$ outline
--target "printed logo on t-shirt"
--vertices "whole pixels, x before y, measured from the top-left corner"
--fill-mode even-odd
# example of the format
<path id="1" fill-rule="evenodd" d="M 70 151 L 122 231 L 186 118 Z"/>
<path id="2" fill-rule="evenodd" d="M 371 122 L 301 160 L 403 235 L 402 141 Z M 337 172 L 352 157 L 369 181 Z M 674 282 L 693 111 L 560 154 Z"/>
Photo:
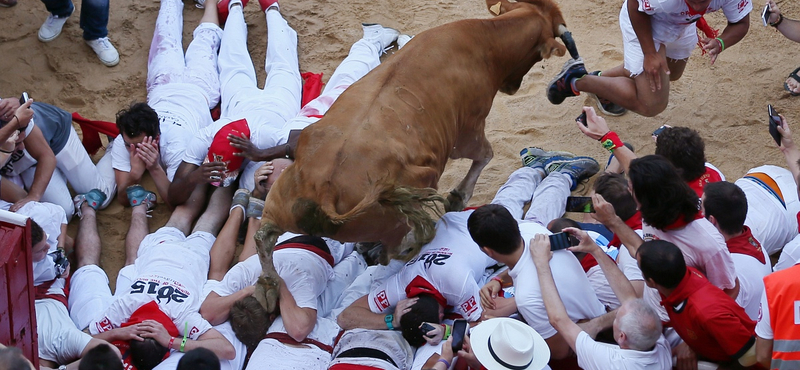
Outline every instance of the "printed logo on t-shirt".
<path id="1" fill-rule="evenodd" d="M 199 329 L 195 326 L 194 325 L 190 331 L 189 330 L 188 337 L 192 337 L 199 332 Z"/>
<path id="2" fill-rule="evenodd" d="M 737 4 L 737 8 L 739 12 L 739 13 L 743 12 L 749 3 L 749 0 L 742 0 Z"/>
<path id="3" fill-rule="evenodd" d="M 169 303 L 172 301 L 179 303 L 184 302 L 189 296 L 189 292 L 181 286 L 173 286 L 176 282 L 159 281 L 153 278 L 142 278 L 144 279 L 138 280 L 131 285 L 131 290 L 130 294 L 136 294 L 143 293 L 155 296 L 156 301 L 161 304 L 163 299 L 167 301 L 162 303 Z"/>
<path id="4" fill-rule="evenodd" d="M 763 308 L 761 303 L 760 302 L 759 307 L 758 316 L 757 320 L 759 323 L 762 319 L 763 315 Z"/>
<path id="5" fill-rule="evenodd" d="M 382 311 L 386 309 L 390 306 L 385 290 L 382 290 L 375 296 L 374 301 L 375 305 L 377 306 L 380 311 Z"/>
<path id="6" fill-rule="evenodd" d="M 645 241 L 649 241 L 656 240 L 660 239 L 654 234 L 652 233 L 643 233 L 642 239 Z"/>
<path id="7" fill-rule="evenodd" d="M 467 317 L 477 310 L 478 306 L 476 300 L 473 295 L 473 297 L 471 297 L 465 302 L 461 304 L 461 308 L 464 313 L 465 316 Z"/>
<path id="8" fill-rule="evenodd" d="M 102 321 L 96 323 L 96 325 L 98 332 L 103 332 L 108 331 L 113 329 L 113 327 L 110 321 L 107 317 L 104 317 Z"/>
<path id="9" fill-rule="evenodd" d="M 452 253 L 448 248 L 441 248 L 434 251 L 423 253 L 409 261 L 405 266 L 410 266 L 418 262 L 423 262 L 425 269 L 429 269 L 433 265 L 437 265 L 441 266 L 445 265 L 445 261 L 451 257 Z"/>
<path id="10" fill-rule="evenodd" d="M 643 0 L 642 3 L 643 9 L 646 11 L 652 11 L 653 9 L 648 0 Z"/>

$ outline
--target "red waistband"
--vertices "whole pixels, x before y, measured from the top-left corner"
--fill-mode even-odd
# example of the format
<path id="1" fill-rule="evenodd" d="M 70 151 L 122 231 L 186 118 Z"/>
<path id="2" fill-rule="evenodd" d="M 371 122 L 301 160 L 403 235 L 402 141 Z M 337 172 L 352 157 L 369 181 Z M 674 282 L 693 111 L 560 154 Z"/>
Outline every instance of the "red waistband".
<path id="1" fill-rule="evenodd" d="M 332 268 L 334 265 L 334 260 L 333 256 L 329 253 L 320 249 L 320 248 L 310 244 L 298 243 L 286 243 L 278 245 L 274 248 L 275 251 L 289 248 L 300 249 L 309 251 L 319 256 L 327 262 L 328 262 Z"/>
<path id="2" fill-rule="evenodd" d="M 286 333 L 278 332 L 272 332 L 274 333 L 269 333 L 263 338 L 268 339 L 272 339 L 276 340 L 281 343 L 285 344 L 298 345 L 306 344 L 313 345 L 326 352 L 331 353 L 333 352 L 333 347 L 313 339 L 307 338 L 299 342 Z"/>
<path id="3" fill-rule="evenodd" d="M 383 369 L 376 367 L 360 365 L 344 363 L 339 363 L 330 367 L 328 370 L 383 370 Z"/>

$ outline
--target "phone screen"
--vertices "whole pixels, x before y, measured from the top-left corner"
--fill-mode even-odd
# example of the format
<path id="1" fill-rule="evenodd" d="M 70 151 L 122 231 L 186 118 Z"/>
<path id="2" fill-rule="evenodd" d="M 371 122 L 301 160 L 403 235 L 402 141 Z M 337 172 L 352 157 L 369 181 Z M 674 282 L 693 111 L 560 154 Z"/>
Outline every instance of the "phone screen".
<path id="1" fill-rule="evenodd" d="M 780 146 L 782 138 L 780 132 L 778 132 L 777 127 L 780 125 L 781 119 L 777 112 L 770 103 L 768 106 L 769 124 L 769 132 L 775 141 L 778 146 Z"/>
<path id="2" fill-rule="evenodd" d="M 572 244 L 568 234 L 564 232 L 560 232 L 550 235 L 549 234 L 550 246 L 551 251 L 554 251 L 569 248 Z"/>
<path id="3" fill-rule="evenodd" d="M 766 4 L 764 8 L 762 13 L 762 17 L 763 25 L 768 27 L 769 23 L 768 21 L 771 14 L 771 13 L 769 9 L 769 4 Z"/>
<path id="4" fill-rule="evenodd" d="M 585 111 L 584 110 L 576 119 L 576 121 L 581 123 L 586 127 L 588 127 L 587 119 L 587 115 Z"/>
<path id="5" fill-rule="evenodd" d="M 29 96 L 28 96 L 27 92 L 23 92 L 21 96 L 19 102 L 20 100 L 20 105 L 24 104 L 29 100 Z"/>
<path id="6" fill-rule="evenodd" d="M 591 197 L 586 197 L 568 196 L 565 211 L 570 212 L 591 213 L 595 212 L 593 206 Z"/>
<path id="7" fill-rule="evenodd" d="M 463 348 L 463 341 L 467 331 L 468 324 L 466 320 L 459 319 L 454 321 L 452 335 L 453 336 L 452 347 L 453 353 L 457 353 L 459 351 Z"/>

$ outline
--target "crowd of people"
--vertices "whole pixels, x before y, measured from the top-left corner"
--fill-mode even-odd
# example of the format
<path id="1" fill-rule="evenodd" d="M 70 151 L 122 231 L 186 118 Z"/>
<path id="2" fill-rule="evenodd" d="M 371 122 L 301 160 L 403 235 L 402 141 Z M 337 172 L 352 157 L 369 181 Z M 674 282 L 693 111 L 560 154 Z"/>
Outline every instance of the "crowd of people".
<path id="1" fill-rule="evenodd" d="M 383 263 L 381 243 L 346 243 L 326 238 L 288 233 L 281 236 L 271 258 L 278 275 L 278 310 L 271 314 L 253 295 L 263 267 L 254 240 L 269 189 L 292 162 L 301 131 L 321 118 L 347 88 L 380 64 L 383 52 L 394 45 L 401 49 L 413 37 L 379 24 L 368 24 L 318 96 L 306 98 L 298 65 L 297 34 L 283 17 L 278 0 L 258 0 L 267 24 L 266 80 L 260 89 L 247 45 L 246 0 L 205 0 L 203 15 L 185 54 L 182 47 L 183 6 L 180 0 L 161 0 L 148 62 L 147 99 L 120 110 L 115 119 L 119 132 L 96 165 L 83 147 L 66 111 L 43 102 L 0 100 L 0 208 L 30 217 L 40 369 L 323 369 L 340 370 L 481 369 L 496 370 L 585 369 L 800 369 L 800 251 L 798 182 L 800 178 L 800 154 L 786 117 L 777 116 L 777 143 L 788 167 L 757 166 L 732 183 L 706 159 L 704 140 L 691 127 L 663 127 L 654 134 L 656 153 L 639 157 L 591 106 L 575 126 L 611 154 L 603 171 L 595 158 L 530 146 L 520 151 L 521 165 L 497 191 L 492 203 L 442 215 L 436 225 L 436 236 L 416 255 Z M 611 117 L 629 110 L 648 116 L 662 112 L 668 100 L 669 82 L 680 78 L 706 12 L 722 9 L 729 23 L 722 33 L 699 36 L 699 44 L 713 59 L 746 36 L 752 5 L 749 0 L 627 0 L 619 14 L 625 42 L 625 64 L 606 72 L 587 73 L 582 60 L 570 60 L 548 89 L 548 98 L 556 104 L 583 91 L 597 94 L 598 108 Z M 101 263 L 102 246 L 96 213 L 114 201 L 130 207 L 131 219 L 125 240 L 125 266 L 119 271 L 113 292 Z M 108 1 L 103 14 L 84 3 L 80 20 L 87 40 L 107 42 Z M 51 15 L 38 33 L 43 42 L 55 38 L 74 7 L 47 1 Z M 591 177 L 590 204 L 580 217 L 566 218 L 568 200 L 578 185 Z M 768 23 L 792 40 L 798 40 L 797 22 L 783 16 L 773 0 L 768 0 Z M 18 349 L 0 347 L 0 369 L 30 369 Z M 151 231 L 148 216 L 160 197 L 173 211 L 165 226 Z M 797 70 L 785 81 L 788 93 L 800 93 Z M 78 234 L 70 238 L 66 225 L 77 214 Z M 139 185 L 147 171 L 156 189 Z M 234 259 L 239 234 L 244 234 L 243 251 Z M 107 66 L 116 62 L 92 46 Z M 211 109 L 220 106 L 219 118 L 212 118 Z"/>

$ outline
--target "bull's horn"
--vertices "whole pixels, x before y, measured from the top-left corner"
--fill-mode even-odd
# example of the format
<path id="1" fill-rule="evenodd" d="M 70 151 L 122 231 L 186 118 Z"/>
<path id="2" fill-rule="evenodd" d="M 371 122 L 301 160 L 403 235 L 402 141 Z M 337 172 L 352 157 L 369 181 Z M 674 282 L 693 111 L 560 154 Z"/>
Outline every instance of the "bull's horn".
<path id="1" fill-rule="evenodd" d="M 578 53 L 577 48 L 573 39 L 571 33 L 564 24 L 559 24 L 557 31 L 558 35 L 562 40 L 570 54 L 573 59 L 579 59 L 580 57 Z"/>

